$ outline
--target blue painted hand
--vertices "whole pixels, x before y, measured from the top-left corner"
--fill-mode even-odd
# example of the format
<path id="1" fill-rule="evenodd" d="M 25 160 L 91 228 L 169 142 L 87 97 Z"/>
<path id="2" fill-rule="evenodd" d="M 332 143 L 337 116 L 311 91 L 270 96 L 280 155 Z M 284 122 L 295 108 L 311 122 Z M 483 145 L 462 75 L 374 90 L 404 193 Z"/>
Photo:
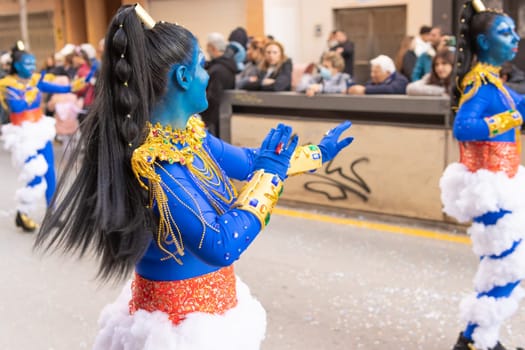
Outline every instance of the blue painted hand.
<path id="1" fill-rule="evenodd" d="M 319 144 L 319 148 L 321 151 L 323 163 L 331 160 L 343 149 L 349 145 L 353 141 L 353 137 L 348 137 L 338 141 L 343 132 L 349 128 L 353 124 L 349 121 L 345 121 L 327 132 Z"/>
<path id="2" fill-rule="evenodd" d="M 290 163 L 290 159 L 294 152 L 298 142 L 298 138 L 296 135 L 292 135 L 292 128 L 283 124 L 279 124 L 278 126 L 270 131 L 262 143 L 259 154 L 255 161 L 254 169 L 257 170 L 262 169 L 266 172 L 278 175 L 281 179 L 285 179 Z"/>

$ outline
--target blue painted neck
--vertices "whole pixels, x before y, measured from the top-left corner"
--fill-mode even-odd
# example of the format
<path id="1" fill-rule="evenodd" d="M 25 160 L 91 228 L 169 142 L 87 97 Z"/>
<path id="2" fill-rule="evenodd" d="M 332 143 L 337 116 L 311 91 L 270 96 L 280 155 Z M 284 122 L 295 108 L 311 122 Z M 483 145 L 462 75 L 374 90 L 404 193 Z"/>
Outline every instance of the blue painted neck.
<path id="1" fill-rule="evenodd" d="M 185 129 L 188 119 L 195 113 L 185 109 L 188 109 L 187 97 L 182 94 L 174 93 L 172 94 L 168 93 L 162 97 L 162 99 L 157 103 L 152 112 L 151 122 L 154 124 L 157 122 L 164 126 L 170 125 L 173 129 Z"/>
<path id="2" fill-rule="evenodd" d="M 502 65 L 505 61 L 503 61 L 499 60 L 491 55 L 489 51 L 483 51 L 478 53 L 478 60 L 479 62 L 487 64 L 498 67 Z"/>

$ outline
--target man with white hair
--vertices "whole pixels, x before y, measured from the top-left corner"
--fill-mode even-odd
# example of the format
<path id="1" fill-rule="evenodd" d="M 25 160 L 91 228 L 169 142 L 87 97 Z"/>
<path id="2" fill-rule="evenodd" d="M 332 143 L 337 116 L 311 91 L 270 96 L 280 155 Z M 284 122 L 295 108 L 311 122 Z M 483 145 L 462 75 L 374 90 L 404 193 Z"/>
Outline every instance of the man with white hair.
<path id="1" fill-rule="evenodd" d="M 209 130 L 214 136 L 219 136 L 220 126 L 219 128 L 220 105 L 223 95 L 224 89 L 235 89 L 235 77 L 237 70 L 237 64 L 231 55 L 224 55 L 227 46 L 227 42 L 222 34 L 214 32 L 209 34 L 206 49 L 210 59 L 206 66 L 206 69 L 210 77 L 207 89 L 208 109 L 200 114 Z"/>
<path id="2" fill-rule="evenodd" d="M 406 87 L 408 83 L 408 79 L 401 74 L 396 72 L 395 65 L 392 59 L 385 55 L 380 55 L 370 61 L 371 69 L 370 76 L 371 80 L 364 85 L 354 85 L 349 87 L 347 93 L 353 95 L 376 94 L 406 94 Z"/>

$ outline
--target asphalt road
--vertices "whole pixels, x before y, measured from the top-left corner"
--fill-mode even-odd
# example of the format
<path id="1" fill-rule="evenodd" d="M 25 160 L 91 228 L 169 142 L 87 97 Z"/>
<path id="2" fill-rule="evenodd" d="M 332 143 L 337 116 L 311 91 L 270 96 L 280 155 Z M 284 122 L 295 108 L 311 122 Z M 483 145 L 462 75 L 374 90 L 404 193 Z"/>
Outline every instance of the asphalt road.
<path id="1" fill-rule="evenodd" d="M 458 316 L 460 298 L 470 291 L 477 261 L 467 244 L 398 233 L 392 233 L 388 226 L 359 227 L 353 222 L 337 216 L 319 216 L 314 212 L 283 211 L 282 207 L 272 218 L 272 222 L 236 264 L 236 272 L 251 288 L 252 293 L 261 301 L 268 313 L 268 331 L 262 350 L 307 349 L 326 350 L 353 349 L 413 349 L 436 350 L 451 349 L 463 325 Z M 119 293 L 121 285 L 102 285 L 95 279 L 96 265 L 91 258 L 78 259 L 60 254 L 41 256 L 32 252 L 33 235 L 23 233 L 14 226 L 13 198 L 17 183 L 7 154 L 0 150 L 0 166 L 2 177 L 0 185 L 0 268 L 2 279 L 0 286 L 0 350 L 61 350 L 90 349 L 96 332 L 98 312 Z M 502 340 L 509 347 L 525 344 L 525 304 L 502 331 Z"/>

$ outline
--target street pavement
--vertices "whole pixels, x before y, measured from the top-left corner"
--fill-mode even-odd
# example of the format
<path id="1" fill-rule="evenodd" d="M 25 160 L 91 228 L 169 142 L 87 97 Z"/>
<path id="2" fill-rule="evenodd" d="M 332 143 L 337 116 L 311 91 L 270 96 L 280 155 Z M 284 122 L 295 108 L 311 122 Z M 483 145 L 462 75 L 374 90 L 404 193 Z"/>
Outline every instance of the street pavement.
<path id="1" fill-rule="evenodd" d="M 477 261 L 468 244 L 446 240 L 447 236 L 428 237 L 428 228 L 401 231 L 396 227 L 353 220 L 325 212 L 297 210 L 280 206 L 270 224 L 235 265 L 237 273 L 266 308 L 268 315 L 268 329 L 262 350 L 285 350 L 408 349 L 440 350 L 451 349 L 463 325 L 458 316 L 460 298 L 470 291 Z M 121 284 L 102 284 L 95 279 L 96 263 L 90 256 L 82 259 L 59 253 L 42 255 L 32 251 L 34 235 L 21 232 L 14 224 L 13 195 L 18 184 L 7 154 L 0 150 L 0 199 L 0 270 L 3 278 L 0 287 L 0 350 L 63 350 L 90 349 L 96 332 L 99 311 L 120 292 Z M 509 349 L 525 343 L 525 303 L 516 316 L 502 328 L 502 340 Z M 368 228 L 361 228 L 360 224 L 370 224 Z M 207 336 L 204 328 L 201 336 Z M 43 206 L 38 214 L 42 216 Z"/>

